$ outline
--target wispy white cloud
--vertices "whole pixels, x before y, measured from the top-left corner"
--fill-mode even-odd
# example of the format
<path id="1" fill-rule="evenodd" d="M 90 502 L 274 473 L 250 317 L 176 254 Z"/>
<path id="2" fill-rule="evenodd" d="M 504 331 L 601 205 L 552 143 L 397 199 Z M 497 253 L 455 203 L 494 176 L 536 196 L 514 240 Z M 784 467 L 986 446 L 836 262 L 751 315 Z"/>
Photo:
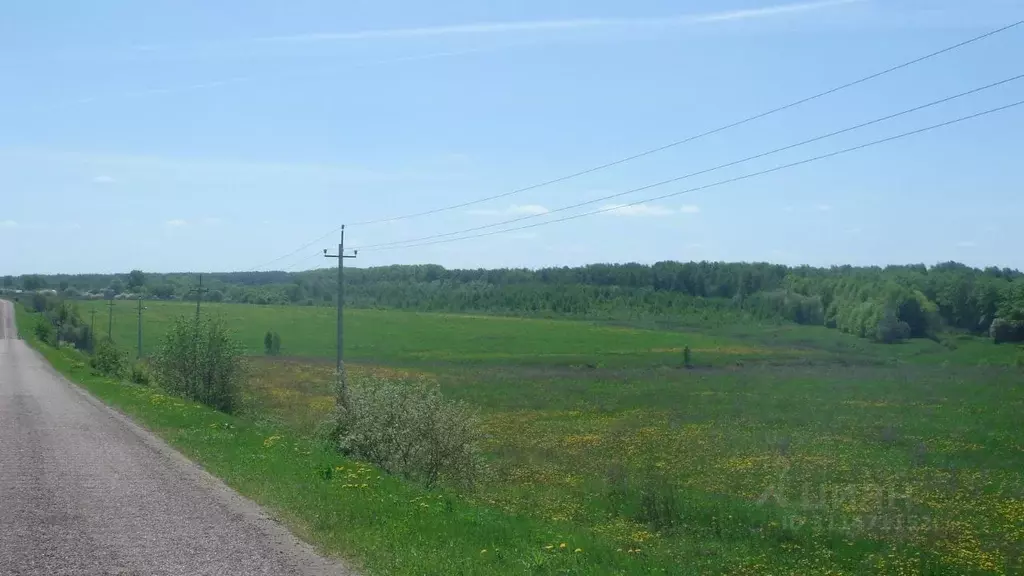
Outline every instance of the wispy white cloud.
<path id="1" fill-rule="evenodd" d="M 695 205 L 682 205 L 679 210 L 681 213 L 688 214 L 693 214 L 700 213 L 701 211 L 700 207 Z"/>
<path id="2" fill-rule="evenodd" d="M 5 228 L 9 229 L 12 228 L 16 228 L 20 225 L 16 221 L 8 219 L 9 220 L 4 220 L 0 221 L 0 228 Z"/>
<path id="3" fill-rule="evenodd" d="M 165 225 L 172 228 L 177 228 L 184 227 L 188 225 L 187 221 L 180 219 L 174 219 L 166 221 Z"/>
<path id="4" fill-rule="evenodd" d="M 540 215 L 548 213 L 551 210 L 541 205 L 531 204 L 525 205 L 512 205 L 504 209 L 476 209 L 468 210 L 466 213 L 477 216 L 517 215 Z"/>
<path id="5" fill-rule="evenodd" d="M 511 214 L 536 215 L 545 214 L 549 212 L 549 209 L 541 205 L 533 204 L 526 205 L 513 205 L 507 210 Z"/>
<path id="6" fill-rule="evenodd" d="M 783 209 L 783 211 L 789 213 L 794 212 L 795 208 L 796 207 L 790 206 L 785 206 Z"/>
<path id="7" fill-rule="evenodd" d="M 827 212 L 832 210 L 832 206 L 827 204 L 819 204 L 815 206 L 815 209 L 821 212 Z"/>
<path id="8" fill-rule="evenodd" d="M 855 228 L 850 228 L 845 231 L 849 234 L 856 235 L 857 235 L 862 233 L 862 228 L 858 227 L 853 227 Z"/>
<path id="9" fill-rule="evenodd" d="M 113 177 L 106 175 L 98 175 L 93 178 L 92 182 L 96 184 L 110 184 L 115 182 L 115 179 Z"/>
<path id="10" fill-rule="evenodd" d="M 967 240 L 969 241 L 963 241 L 957 242 L 956 246 L 958 247 L 965 248 L 970 248 L 977 247 L 977 243 L 974 241 Z"/>
<path id="11" fill-rule="evenodd" d="M 605 214 L 616 216 L 634 217 L 663 216 L 667 216 L 675 213 L 672 209 L 662 206 L 650 204 L 636 204 L 632 205 L 606 205 L 601 208 Z"/>
<path id="12" fill-rule="evenodd" d="M 866 0 L 827 0 L 823 1 L 783 4 L 754 9 L 724 11 L 708 13 L 644 18 L 588 18 L 502 22 L 490 22 L 423 27 L 361 30 L 357 31 L 301 34 L 266 37 L 253 39 L 259 42 L 320 42 L 383 39 L 402 39 L 462 35 L 491 35 L 501 33 L 551 31 L 608 28 L 692 25 L 765 18 L 787 14 L 794 14 L 861 2 Z"/>

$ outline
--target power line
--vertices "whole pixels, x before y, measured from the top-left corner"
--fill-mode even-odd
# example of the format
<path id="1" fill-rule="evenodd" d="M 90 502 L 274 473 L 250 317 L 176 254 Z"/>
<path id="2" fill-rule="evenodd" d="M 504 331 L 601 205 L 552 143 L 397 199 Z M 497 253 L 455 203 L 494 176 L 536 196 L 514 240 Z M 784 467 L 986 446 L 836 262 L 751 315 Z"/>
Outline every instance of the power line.
<path id="1" fill-rule="evenodd" d="M 415 243 L 473 232 L 546 216 L 551 214 L 573 209 L 666 185 L 772 155 L 890 120 L 1016 81 L 1024 78 L 1024 74 L 1015 76 L 895 113 L 799 142 L 730 162 L 644 186 L 562 207 L 540 214 L 530 214 L 498 222 L 450 232 L 397 241 L 361 246 L 357 247 L 363 251 L 404 244 Z"/>
<path id="2" fill-rule="evenodd" d="M 856 151 L 970 120 L 1016 107 L 1024 104 L 1024 99 L 1013 103 L 937 124 L 822 155 L 705 185 L 641 200 L 619 206 L 608 207 L 588 212 L 566 216 L 561 218 L 516 227 L 457 238 L 440 239 L 413 245 L 377 248 L 377 250 L 403 249 L 472 239 L 521 230 L 572 220 L 649 202 L 661 200 L 692 192 L 704 190 L 768 174 Z"/>
<path id="3" fill-rule="evenodd" d="M 303 245 L 289 253 L 266 262 L 257 266 L 252 267 L 252 270 L 258 270 L 276 262 L 283 260 L 300 252 L 322 241 L 332 235 L 340 231 L 340 227 L 334 229 L 318 238 Z"/>
<path id="4" fill-rule="evenodd" d="M 751 122 L 798 106 L 869 81 L 968 45 L 1024 24 L 1024 19 L 1008 25 L 881 71 L 796 101 L 693 136 L 679 140 L 620 159 L 564 176 L 514 190 L 474 200 L 420 212 L 395 217 L 370 220 L 350 224 L 350 226 L 359 226 L 410 219 L 465 207 L 526 192 L 579 177 L 622 164 L 737 127 Z"/>
<path id="5" fill-rule="evenodd" d="M 430 210 L 389 218 L 384 218 L 357 222 L 349 226 L 360 226 L 409 219 L 461 208 L 517 194 L 562 182 L 618 165 L 731 129 L 849 88 L 911 66 L 974 43 L 1024 24 L 1024 19 L 1013 23 L 878 72 L 796 101 L 743 119 L 721 127 L 692 136 L 624 158 L 561 177 L 500 194 Z M 340 228 L 334 229 L 288 253 L 273 259 L 252 268 L 257 270 L 290 257 L 338 232 Z"/>
<path id="6" fill-rule="evenodd" d="M 317 252 L 309 257 L 298 261 L 290 266 L 284 269 L 283 271 L 288 272 L 293 270 L 300 266 L 305 264 L 309 262 L 315 258 L 319 258 L 323 256 L 322 252 Z"/>

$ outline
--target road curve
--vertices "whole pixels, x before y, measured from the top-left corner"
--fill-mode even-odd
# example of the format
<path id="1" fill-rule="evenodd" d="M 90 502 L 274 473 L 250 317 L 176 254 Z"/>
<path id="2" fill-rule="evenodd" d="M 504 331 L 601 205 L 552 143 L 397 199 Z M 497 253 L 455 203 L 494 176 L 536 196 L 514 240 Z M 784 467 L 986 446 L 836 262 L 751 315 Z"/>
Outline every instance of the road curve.
<path id="1" fill-rule="evenodd" d="M 273 521 L 254 504 L 238 495 L 149 433 L 60 377 L 40 356 L 18 339 L 10 302 L 0 301 L 0 575 L 101 575 L 140 576 L 215 575 L 322 576 L 352 573 L 342 565 L 320 556 Z"/>

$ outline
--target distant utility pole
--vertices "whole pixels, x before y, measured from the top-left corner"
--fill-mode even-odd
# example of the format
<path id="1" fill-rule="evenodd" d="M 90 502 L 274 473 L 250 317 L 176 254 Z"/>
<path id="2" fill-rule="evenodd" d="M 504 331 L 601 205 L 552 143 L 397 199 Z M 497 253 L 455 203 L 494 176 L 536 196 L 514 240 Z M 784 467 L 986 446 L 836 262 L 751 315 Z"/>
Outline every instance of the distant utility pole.
<path id="1" fill-rule="evenodd" d="M 199 283 L 197 288 L 193 288 L 186 294 L 196 294 L 197 299 L 196 316 L 196 320 L 198 321 L 200 317 L 200 307 L 203 293 L 209 292 L 209 289 L 203 288 L 202 283 L 202 273 L 199 276 Z"/>
<path id="2" fill-rule="evenodd" d="M 92 338 L 95 338 L 95 320 L 96 310 L 94 306 L 90 311 L 91 315 L 90 330 Z"/>
<path id="3" fill-rule="evenodd" d="M 337 294 L 337 300 L 336 304 L 337 310 L 337 333 L 336 337 L 337 355 L 336 367 L 338 376 L 342 390 L 342 397 L 345 397 L 345 387 L 347 384 L 343 375 L 344 366 L 343 347 L 343 322 L 344 288 L 343 264 L 345 258 L 356 258 L 359 251 L 355 251 L 353 255 L 346 255 L 344 252 L 344 236 L 345 226 L 342 224 L 341 231 L 340 240 L 337 254 L 328 254 L 327 249 L 323 249 L 324 257 L 338 259 Z"/>
<path id="4" fill-rule="evenodd" d="M 142 357 L 143 338 L 142 311 L 148 309 L 143 306 L 143 298 L 141 295 L 138 299 L 138 313 L 137 344 L 138 348 L 137 353 L 137 359 L 141 359 Z"/>
<path id="5" fill-rule="evenodd" d="M 113 342 L 112 337 L 112 318 L 114 303 L 113 299 L 109 299 L 108 302 L 108 340 Z"/>

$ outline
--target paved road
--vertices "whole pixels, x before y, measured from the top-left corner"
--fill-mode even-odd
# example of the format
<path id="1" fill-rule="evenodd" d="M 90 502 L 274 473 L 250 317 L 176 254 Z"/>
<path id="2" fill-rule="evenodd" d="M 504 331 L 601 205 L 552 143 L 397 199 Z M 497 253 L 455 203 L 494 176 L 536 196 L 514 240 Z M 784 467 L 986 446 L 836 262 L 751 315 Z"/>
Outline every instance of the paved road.
<path id="1" fill-rule="evenodd" d="M 225 575 L 312 575 L 349 574 L 341 565 L 324 560 L 267 517 L 251 502 L 243 499 L 159 440 L 56 375 L 45 361 L 17 337 L 11 304 L 0 300 L 0 575 Z"/>

